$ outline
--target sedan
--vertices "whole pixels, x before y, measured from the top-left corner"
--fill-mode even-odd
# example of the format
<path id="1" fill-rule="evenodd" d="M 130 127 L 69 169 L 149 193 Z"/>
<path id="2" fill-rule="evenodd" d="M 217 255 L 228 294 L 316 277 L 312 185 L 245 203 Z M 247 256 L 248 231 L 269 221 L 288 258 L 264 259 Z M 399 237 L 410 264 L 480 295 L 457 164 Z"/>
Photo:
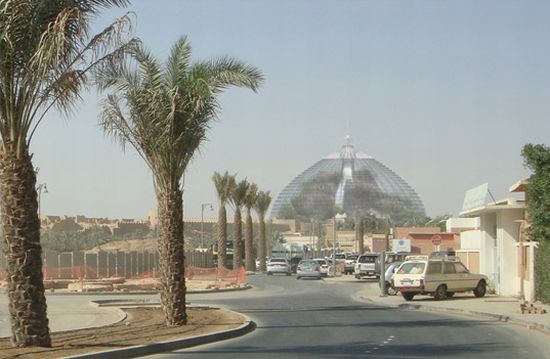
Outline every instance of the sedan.
<path id="1" fill-rule="evenodd" d="M 274 273 L 279 273 L 289 275 L 291 275 L 292 271 L 290 262 L 285 258 L 271 258 L 267 264 L 267 273 L 268 275 L 272 275 Z"/>
<path id="2" fill-rule="evenodd" d="M 315 262 L 320 266 L 320 270 L 321 276 L 325 277 L 329 275 L 331 268 L 329 260 L 322 258 L 318 258 L 311 260 Z"/>
<path id="3" fill-rule="evenodd" d="M 297 274 L 296 279 L 306 278 L 312 278 L 321 279 L 321 272 L 319 264 L 315 261 L 311 260 L 303 260 L 298 263 L 297 269 Z"/>

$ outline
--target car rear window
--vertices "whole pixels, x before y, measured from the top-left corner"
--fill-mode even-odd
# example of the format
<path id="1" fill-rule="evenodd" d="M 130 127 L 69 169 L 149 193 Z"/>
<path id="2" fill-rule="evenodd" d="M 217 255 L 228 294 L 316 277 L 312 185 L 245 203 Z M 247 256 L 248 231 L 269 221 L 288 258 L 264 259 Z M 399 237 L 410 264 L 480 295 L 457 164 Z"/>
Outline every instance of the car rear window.
<path id="1" fill-rule="evenodd" d="M 346 258 L 349 260 L 356 260 L 358 257 L 358 255 L 350 255 Z"/>
<path id="2" fill-rule="evenodd" d="M 359 263 L 375 263 L 377 257 L 375 256 L 360 256 L 358 260 Z"/>
<path id="3" fill-rule="evenodd" d="M 285 259 L 272 259 L 271 258 L 270 263 L 285 263 L 288 261 Z"/>
<path id="4" fill-rule="evenodd" d="M 403 263 L 398 272 L 398 274 L 422 274 L 425 268 L 425 263 L 423 262 L 411 262 L 407 263 Z"/>
<path id="5" fill-rule="evenodd" d="M 336 254 L 336 259 L 346 259 L 346 255 L 344 254 Z"/>

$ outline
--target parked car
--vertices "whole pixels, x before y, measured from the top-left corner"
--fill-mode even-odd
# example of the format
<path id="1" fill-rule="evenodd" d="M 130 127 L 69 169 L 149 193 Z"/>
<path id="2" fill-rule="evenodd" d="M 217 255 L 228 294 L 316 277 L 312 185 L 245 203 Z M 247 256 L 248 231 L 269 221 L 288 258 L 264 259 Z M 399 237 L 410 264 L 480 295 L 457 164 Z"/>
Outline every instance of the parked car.
<path id="1" fill-rule="evenodd" d="M 485 275 L 470 273 L 466 267 L 454 256 L 410 256 L 399 268 L 392 278 L 394 288 L 400 292 L 407 301 L 411 301 L 416 294 L 426 294 L 433 295 L 436 300 L 440 300 L 451 297 L 457 292 L 463 292 L 472 291 L 477 298 L 485 296 L 488 279 Z"/>
<path id="2" fill-rule="evenodd" d="M 290 262 L 285 258 L 271 258 L 267 264 L 267 275 L 271 275 L 275 273 L 280 273 L 288 275 L 291 275 L 292 271 Z"/>
<path id="3" fill-rule="evenodd" d="M 321 274 L 321 270 L 320 266 L 318 262 L 314 260 L 303 260 L 298 263 L 296 274 L 296 279 L 307 278 L 312 278 L 321 279 L 322 275 Z"/>
<path id="4" fill-rule="evenodd" d="M 325 277 L 329 275 L 331 268 L 331 266 L 330 261 L 324 258 L 316 258 L 312 260 L 316 262 L 319 263 L 321 276 Z"/>
<path id="5" fill-rule="evenodd" d="M 386 284 L 385 288 L 386 290 L 386 294 L 390 295 L 394 295 L 398 294 L 398 292 L 394 287 L 392 283 L 392 279 L 395 273 L 398 269 L 401 266 L 402 262 L 394 262 L 392 263 L 387 265 L 385 273 L 385 280 Z"/>
<path id="6" fill-rule="evenodd" d="M 359 254 L 348 254 L 345 260 L 344 269 L 344 274 L 353 274 L 354 272 L 355 264 L 357 261 L 358 256 L 359 258 Z"/>
<path id="7" fill-rule="evenodd" d="M 357 261 L 355 265 L 354 272 L 355 278 L 360 279 L 363 277 L 371 276 L 375 276 L 378 278 L 379 275 L 376 272 L 377 263 L 378 259 L 378 253 L 368 253 L 358 257 Z"/>

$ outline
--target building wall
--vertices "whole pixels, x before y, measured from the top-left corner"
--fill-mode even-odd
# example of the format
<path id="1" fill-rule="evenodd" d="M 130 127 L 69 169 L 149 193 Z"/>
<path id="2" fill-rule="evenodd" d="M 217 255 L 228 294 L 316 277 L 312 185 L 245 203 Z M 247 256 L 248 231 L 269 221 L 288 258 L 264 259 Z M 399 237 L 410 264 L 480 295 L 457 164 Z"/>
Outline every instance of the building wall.
<path id="1" fill-rule="evenodd" d="M 499 254 L 501 259 L 500 264 L 500 290 L 499 294 L 517 296 L 520 294 L 520 286 L 518 249 L 517 245 L 519 238 L 519 224 L 515 221 L 523 219 L 523 210 L 508 210 L 497 213 L 497 242 L 499 246 Z"/>
<path id="2" fill-rule="evenodd" d="M 489 213 L 480 215 L 480 229 L 481 233 L 480 252 L 480 273 L 485 274 L 488 278 L 490 287 L 497 291 L 498 291 L 498 274 L 495 268 L 495 264 L 497 260 L 495 257 L 496 253 L 495 249 L 496 247 L 496 215 L 493 213 Z"/>
<path id="3" fill-rule="evenodd" d="M 478 229 L 479 230 L 474 230 L 464 231 L 460 233 L 460 249 L 475 249 L 479 250 L 481 247 L 481 238 L 482 232 Z"/>

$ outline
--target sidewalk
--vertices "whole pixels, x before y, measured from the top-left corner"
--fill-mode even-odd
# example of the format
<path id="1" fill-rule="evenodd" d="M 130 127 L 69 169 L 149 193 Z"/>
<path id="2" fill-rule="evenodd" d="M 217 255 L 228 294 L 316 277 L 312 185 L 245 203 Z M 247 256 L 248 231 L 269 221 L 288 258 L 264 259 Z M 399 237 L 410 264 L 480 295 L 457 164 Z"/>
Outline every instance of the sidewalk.
<path id="1" fill-rule="evenodd" d="M 458 293 L 452 298 L 440 301 L 435 301 L 432 296 L 422 295 L 415 296 L 413 300 L 409 302 L 405 301 L 399 294 L 395 296 L 380 296 L 380 290 L 377 282 L 365 282 L 364 288 L 354 296 L 357 300 L 367 301 L 373 304 L 378 305 L 411 310 L 421 310 L 446 313 L 489 317 L 501 321 L 508 322 L 524 326 L 530 329 L 535 329 L 545 333 L 550 334 L 550 306 L 538 303 L 534 304 L 535 307 L 546 310 L 546 314 L 521 314 L 520 309 L 521 301 L 517 298 L 488 295 L 482 298 L 477 298 L 471 293 Z M 338 278 L 334 278 L 335 282 L 343 280 Z"/>

